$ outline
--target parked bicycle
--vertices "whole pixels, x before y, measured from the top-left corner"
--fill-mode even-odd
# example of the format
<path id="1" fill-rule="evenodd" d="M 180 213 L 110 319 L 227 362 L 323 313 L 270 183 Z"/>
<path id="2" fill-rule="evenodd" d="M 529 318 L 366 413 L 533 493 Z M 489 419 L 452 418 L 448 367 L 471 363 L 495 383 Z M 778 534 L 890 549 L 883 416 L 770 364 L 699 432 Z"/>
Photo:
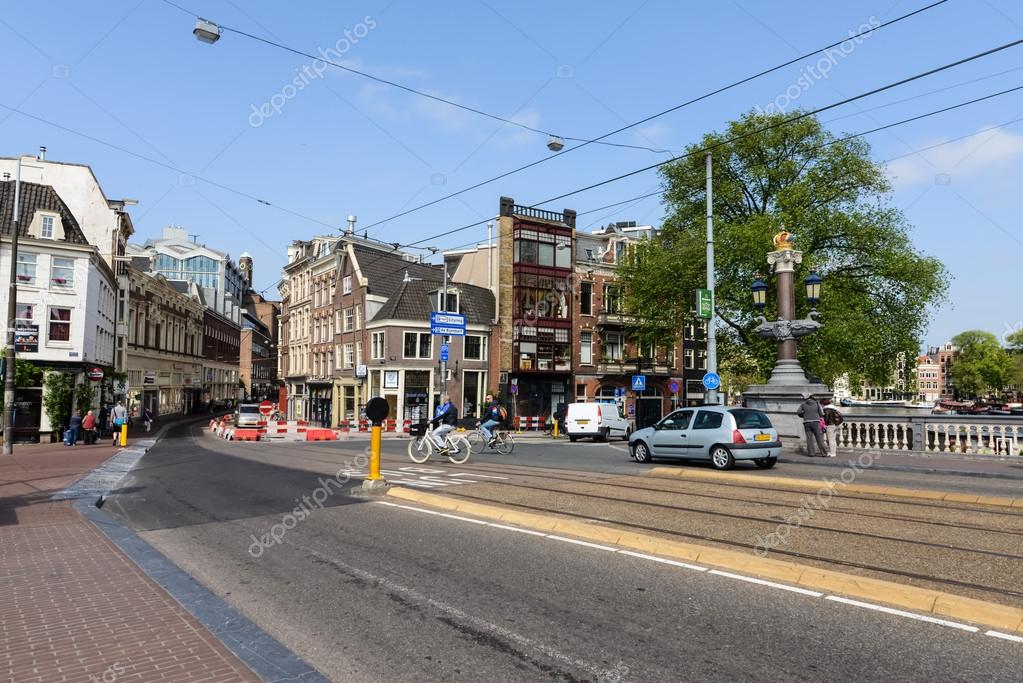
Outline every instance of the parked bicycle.
<path id="1" fill-rule="evenodd" d="M 513 435 L 506 429 L 496 429 L 493 431 L 494 437 L 493 451 L 494 450 L 503 455 L 508 455 L 514 450 L 515 442 Z M 479 455 L 487 446 L 487 438 L 480 428 L 480 423 L 477 422 L 475 430 L 467 434 L 466 438 L 471 445 L 472 452 Z"/>
<path id="2" fill-rule="evenodd" d="M 421 464 L 426 462 L 436 452 L 442 455 L 446 455 L 449 461 L 454 464 L 463 464 L 468 460 L 472 451 L 471 445 L 464 432 L 451 432 L 445 436 L 445 447 L 449 450 L 445 453 L 439 453 L 436 445 L 423 424 L 418 430 L 414 426 L 407 449 L 409 457 L 414 463 Z"/>

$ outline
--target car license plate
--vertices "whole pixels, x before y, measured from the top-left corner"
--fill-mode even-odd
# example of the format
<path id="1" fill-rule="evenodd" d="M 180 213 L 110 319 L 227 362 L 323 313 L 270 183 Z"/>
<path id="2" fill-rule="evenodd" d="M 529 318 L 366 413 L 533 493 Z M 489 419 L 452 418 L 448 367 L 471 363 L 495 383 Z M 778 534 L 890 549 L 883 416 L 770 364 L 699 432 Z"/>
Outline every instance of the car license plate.
<path id="1" fill-rule="evenodd" d="M 578 422 L 577 423 L 581 425 L 584 425 L 589 423 L 589 420 L 587 419 L 580 419 L 576 421 Z"/>
<path id="2" fill-rule="evenodd" d="M 755 441 L 770 441 L 771 438 L 769 434 L 757 434 L 759 435 L 755 435 Z"/>

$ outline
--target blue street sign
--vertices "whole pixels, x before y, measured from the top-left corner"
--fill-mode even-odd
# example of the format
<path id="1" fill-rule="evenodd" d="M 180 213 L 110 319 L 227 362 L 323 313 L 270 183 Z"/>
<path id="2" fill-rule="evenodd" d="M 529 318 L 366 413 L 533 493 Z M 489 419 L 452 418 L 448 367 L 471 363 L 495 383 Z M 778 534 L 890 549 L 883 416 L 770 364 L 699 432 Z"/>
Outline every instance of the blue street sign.
<path id="1" fill-rule="evenodd" d="M 616 398 L 620 397 L 621 393 L 621 389 L 615 386 L 614 390 L 614 394 L 615 398 Z"/>
<path id="2" fill-rule="evenodd" d="M 669 392 L 674 394 L 679 392 L 679 382 L 676 380 L 671 380 L 668 385 Z"/>
<path id="3" fill-rule="evenodd" d="M 632 382 L 631 386 L 633 391 L 646 391 L 646 377 L 643 375 L 636 375 L 632 377 Z"/>
<path id="4" fill-rule="evenodd" d="M 718 374 L 709 372 L 704 375 L 702 382 L 705 388 L 709 390 L 715 390 L 721 386 L 720 378 Z"/>
<path id="5" fill-rule="evenodd" d="M 431 330 L 431 334 L 436 335 L 459 336 L 465 336 L 466 332 L 466 320 L 465 315 L 435 312 L 432 312 L 430 318 Z"/>
<path id="6" fill-rule="evenodd" d="M 440 361 L 446 363 L 449 359 L 449 348 L 448 344 L 440 344 Z"/>

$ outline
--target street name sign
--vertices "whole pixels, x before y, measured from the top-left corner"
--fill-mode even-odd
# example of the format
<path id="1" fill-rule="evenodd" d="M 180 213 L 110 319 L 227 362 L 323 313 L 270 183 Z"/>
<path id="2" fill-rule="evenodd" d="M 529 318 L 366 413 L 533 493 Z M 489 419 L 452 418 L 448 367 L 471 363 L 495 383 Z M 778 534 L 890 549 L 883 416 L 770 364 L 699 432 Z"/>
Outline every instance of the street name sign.
<path id="1" fill-rule="evenodd" d="M 432 312 L 430 318 L 431 334 L 436 335 L 459 336 L 465 336 L 466 332 L 466 320 L 465 315 L 435 312 Z"/>

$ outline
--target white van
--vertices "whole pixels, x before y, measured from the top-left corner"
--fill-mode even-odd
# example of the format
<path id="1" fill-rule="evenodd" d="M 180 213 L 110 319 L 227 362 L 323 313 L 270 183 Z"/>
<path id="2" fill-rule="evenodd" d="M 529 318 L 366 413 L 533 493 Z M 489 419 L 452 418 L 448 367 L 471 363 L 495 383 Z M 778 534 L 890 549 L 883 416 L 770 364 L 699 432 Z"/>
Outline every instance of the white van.
<path id="1" fill-rule="evenodd" d="M 596 441 L 619 437 L 627 441 L 632 431 L 631 422 L 621 415 L 616 403 L 572 403 L 568 405 L 565 423 L 565 430 L 572 442 L 580 438 L 589 437 Z"/>
<path id="2" fill-rule="evenodd" d="M 235 423 L 236 427 L 253 427 L 258 426 L 259 422 L 265 419 L 260 413 L 260 408 L 259 404 L 240 404 L 237 409 L 235 417 Z"/>

